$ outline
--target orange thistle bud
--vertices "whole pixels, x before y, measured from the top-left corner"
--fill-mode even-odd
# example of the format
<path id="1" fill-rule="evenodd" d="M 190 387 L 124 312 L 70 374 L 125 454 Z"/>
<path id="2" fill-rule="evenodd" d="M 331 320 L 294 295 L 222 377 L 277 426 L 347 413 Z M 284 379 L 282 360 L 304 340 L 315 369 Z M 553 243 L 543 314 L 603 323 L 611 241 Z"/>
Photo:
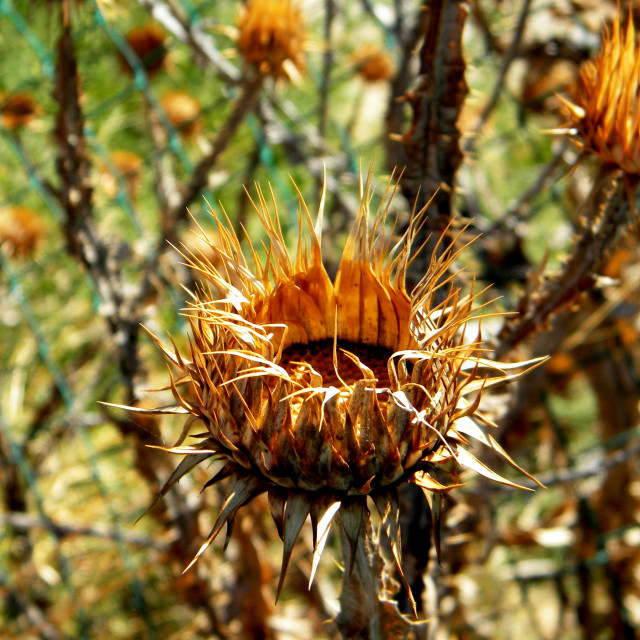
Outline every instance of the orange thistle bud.
<path id="1" fill-rule="evenodd" d="M 189 138 L 198 134 L 202 128 L 202 123 L 200 119 L 201 106 L 198 100 L 187 93 L 183 91 L 172 91 L 164 94 L 161 99 L 161 105 L 165 111 L 170 121 L 178 130 L 183 137 Z"/>
<path id="2" fill-rule="evenodd" d="M 110 162 L 124 181 L 130 199 L 135 200 L 139 190 L 142 167 L 142 158 L 138 155 L 132 152 L 124 150 L 118 150 L 111 153 L 109 157 Z M 101 169 L 100 184 L 111 197 L 115 196 L 117 189 L 117 181 L 106 166 Z"/>
<path id="3" fill-rule="evenodd" d="M 480 341 L 465 341 L 465 326 L 477 317 L 473 306 L 478 294 L 464 295 L 451 284 L 450 269 L 459 252 L 445 249 L 410 295 L 404 288 L 412 241 L 423 219 L 419 213 L 398 242 L 384 224 L 396 188 L 389 186 L 378 211 L 371 220 L 370 176 L 361 188 L 360 206 L 333 283 L 324 268 L 321 252 L 324 195 L 315 224 L 300 193 L 298 248 L 293 256 L 287 252 L 273 193 L 268 200 L 258 187 L 254 209 L 268 236 L 266 259 L 261 260 L 249 241 L 248 261 L 232 228 L 213 211 L 218 237 L 215 244 L 202 235 L 217 260 L 185 250 L 183 258 L 206 282 L 193 297 L 187 312 L 192 334 L 188 356 L 155 340 L 179 375 L 170 381 L 177 405 L 158 409 L 155 413 L 184 413 L 190 423 L 200 422 L 206 430 L 195 445 L 178 444 L 165 450 L 186 456 L 163 487 L 161 495 L 199 462 L 221 460 L 222 466 L 206 487 L 228 478 L 232 488 L 208 537 L 192 562 L 196 561 L 226 525 L 231 528 L 237 510 L 260 493 L 267 492 L 271 514 L 284 543 L 279 593 L 295 541 L 308 516 L 312 521 L 314 541 L 312 580 L 332 522 L 339 522 L 353 552 L 369 515 L 367 497 L 379 511 L 397 566 L 401 573 L 398 486 L 409 481 L 422 488 L 430 506 L 435 495 L 459 486 L 446 483 L 448 463 L 456 463 L 499 482 L 518 487 L 488 468 L 469 451 L 469 440 L 477 440 L 516 466 L 482 425 L 493 424 L 478 409 L 483 392 L 520 374 L 530 363 L 505 364 L 487 359 Z M 447 285 L 450 289 L 442 302 L 436 304 L 436 292 Z"/>
<path id="4" fill-rule="evenodd" d="M 390 54 L 382 50 L 377 46 L 373 44 L 365 44 L 358 47 L 351 55 L 351 60 L 357 72 L 366 82 L 373 83 L 381 81 L 387 81 L 391 79 L 395 72 L 395 65 L 393 59 Z"/>
<path id="5" fill-rule="evenodd" d="M 0 247 L 6 250 L 9 255 L 20 257 L 30 256 L 34 253 L 44 234 L 45 229 L 41 217 L 28 208 L 17 206 L 9 206 L 0 210 Z"/>
<path id="6" fill-rule="evenodd" d="M 237 21 L 239 30 L 238 39 L 238 47 L 242 56 L 248 64 L 258 69 L 261 74 L 270 75 L 277 79 L 287 78 L 296 80 L 306 69 L 303 50 L 306 37 L 302 14 L 295 0 L 251 0 L 243 9 Z"/>
<path id="7" fill-rule="evenodd" d="M 601 158 L 603 162 L 615 164 L 628 174 L 640 174 L 640 49 L 637 43 L 633 21 L 630 15 L 625 34 L 622 30 L 619 21 L 614 22 L 612 34 L 605 30 L 602 48 L 593 61 L 587 61 L 582 67 L 576 104 L 565 101 L 570 111 L 572 125 L 580 136 L 584 147 Z"/>
<path id="8" fill-rule="evenodd" d="M 163 29 L 156 23 L 150 22 L 146 24 L 132 29 L 127 34 L 126 38 L 129 45 L 140 60 L 147 73 L 152 76 L 165 66 L 167 53 L 166 42 L 166 35 Z M 127 62 L 123 60 L 124 68 L 130 71 L 130 66 Z"/>
<path id="9" fill-rule="evenodd" d="M 6 129 L 16 129 L 26 125 L 39 115 L 41 111 L 40 107 L 33 97 L 25 93 L 17 93 L 0 97 L 0 109 L 2 124 Z"/>

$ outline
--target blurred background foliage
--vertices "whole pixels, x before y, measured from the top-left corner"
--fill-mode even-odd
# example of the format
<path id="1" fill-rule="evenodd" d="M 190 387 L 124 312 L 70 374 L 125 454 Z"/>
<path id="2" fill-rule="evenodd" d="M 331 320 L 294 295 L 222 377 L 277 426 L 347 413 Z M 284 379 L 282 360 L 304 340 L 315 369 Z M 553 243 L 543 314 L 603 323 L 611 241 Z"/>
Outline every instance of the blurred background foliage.
<path id="1" fill-rule="evenodd" d="M 232 0 L 0 0 L 0 635 L 5 638 L 332 638 L 338 570 L 327 552 L 313 588 L 307 591 L 312 541 L 295 550 L 281 602 L 274 606 L 279 550 L 264 501 L 256 500 L 241 513 L 226 553 L 217 545 L 183 576 L 223 497 L 216 491 L 199 493 L 209 474 L 198 469 L 137 522 L 172 469 L 173 458 L 146 445 L 167 445 L 180 433 L 181 422 L 126 416 L 97 402 L 159 404 L 144 390 L 165 385 L 165 365 L 138 324 L 185 344 L 185 324 L 179 313 L 192 280 L 167 242 L 198 248 L 186 207 L 199 224 L 215 233 L 204 202 L 221 203 L 233 224 L 260 234 L 244 191 L 256 181 L 274 186 L 287 238 L 297 234 L 295 181 L 313 211 L 327 167 L 328 221 L 324 250 L 333 269 L 357 204 L 359 167 L 372 165 L 380 194 L 395 163 L 412 164 L 402 155 L 416 117 L 410 94 L 429 71 L 419 66 L 426 14 L 452 3 L 405 0 L 306 0 L 300 3 L 305 25 L 305 68 L 296 82 L 267 78 L 257 87 L 236 49 L 237 20 L 242 3 Z M 581 281 L 521 339 L 506 340 L 501 317 L 485 323 L 486 338 L 510 357 L 553 356 L 501 399 L 499 439 L 515 460 L 549 486 L 530 495 L 474 480 L 448 498 L 443 523 L 443 561 L 415 558 L 431 638 L 634 638 L 640 625 L 639 424 L 638 327 L 639 257 L 635 222 L 616 235 Z M 469 235 L 483 234 L 461 258 L 467 280 L 474 274 L 507 311 L 530 309 L 543 282 L 560 274 L 584 224 L 585 206 L 598 166 L 565 138 L 546 132 L 567 123 L 557 93 L 572 97 L 581 64 L 598 50 L 601 30 L 616 17 L 616 2 L 471 0 L 466 22 L 447 26 L 461 42 L 469 93 L 453 105 L 464 154 L 446 205 L 472 221 Z M 395 205 L 401 221 L 407 219 L 414 190 L 406 178 Z M 442 227 L 442 210 L 431 219 L 432 231 Z M 405 551 L 410 559 L 421 543 L 420 536 Z"/>

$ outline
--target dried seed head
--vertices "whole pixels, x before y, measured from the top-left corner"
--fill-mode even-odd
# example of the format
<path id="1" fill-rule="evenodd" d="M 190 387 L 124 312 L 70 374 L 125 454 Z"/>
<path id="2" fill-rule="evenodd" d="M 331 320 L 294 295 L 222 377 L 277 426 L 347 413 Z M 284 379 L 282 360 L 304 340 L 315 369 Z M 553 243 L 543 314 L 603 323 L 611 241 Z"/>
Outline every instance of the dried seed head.
<path id="1" fill-rule="evenodd" d="M 365 44 L 358 47 L 351 56 L 351 60 L 358 74 L 367 82 L 372 83 L 391 80 L 395 72 L 395 65 L 393 59 L 389 53 L 380 49 L 377 45 L 371 44 Z"/>
<path id="2" fill-rule="evenodd" d="M 513 463 L 482 426 L 492 423 L 478 411 L 482 391 L 520 374 L 508 370 L 527 368 L 528 363 L 509 365 L 485 359 L 481 343 L 464 341 L 465 326 L 474 316 L 474 294 L 464 295 L 450 283 L 449 269 L 458 253 L 445 249 L 410 296 L 404 288 L 411 243 L 420 222 L 419 214 L 399 242 L 384 225 L 395 188 L 390 186 L 376 215 L 370 216 L 370 179 L 362 186 L 359 213 L 346 243 L 335 281 L 331 281 L 323 265 L 320 244 L 322 201 L 315 225 L 300 195 L 299 240 L 295 256 L 287 252 L 272 192 L 268 200 L 259 188 L 253 206 L 268 236 L 267 259 L 261 260 L 249 241 L 248 262 L 233 229 L 213 211 L 218 237 L 215 244 L 202 237 L 218 260 L 184 250 L 184 258 L 205 282 L 192 301 L 187 313 L 192 335 L 188 356 L 157 341 L 179 376 L 171 381 L 177 406 L 157 411 L 185 413 L 207 429 L 197 444 L 166 449 L 187 456 L 168 481 L 162 493 L 201 460 L 221 460 L 222 468 L 206 485 L 228 478 L 232 489 L 211 532 L 195 558 L 199 557 L 242 505 L 261 492 L 268 492 L 271 514 L 284 541 L 281 585 L 294 542 L 306 518 L 311 517 L 315 542 L 312 578 L 335 515 L 353 546 L 357 543 L 369 496 L 379 512 L 400 569 L 398 485 L 408 481 L 422 487 L 430 505 L 434 495 L 451 490 L 455 485 L 446 486 L 444 464 L 455 462 L 499 482 L 517 486 L 493 472 L 467 450 L 468 440 L 477 440 Z M 436 304 L 436 290 L 450 288 L 443 302 Z"/>
<path id="3" fill-rule="evenodd" d="M 305 71 L 304 48 L 306 36 L 302 13 L 296 0 L 251 0 L 243 9 L 238 19 L 238 48 L 245 61 L 250 65 L 258 69 L 261 74 L 270 75 L 277 79 L 295 79 Z"/>
<path id="4" fill-rule="evenodd" d="M 42 112 L 41 108 L 31 95 L 24 93 L 15 93 L 0 97 L 0 109 L 2 126 L 8 129 L 16 129 L 26 125 L 36 118 Z"/>
<path id="5" fill-rule="evenodd" d="M 628 174 L 640 174 L 640 49 L 637 43 L 633 21 L 630 14 L 625 34 L 618 20 L 614 23 L 612 32 L 604 32 L 602 48 L 593 61 L 585 62 L 582 68 L 576 105 L 565 101 L 570 111 L 571 123 L 581 138 L 583 147 L 599 156 L 606 163 L 615 164 Z"/>
<path id="6" fill-rule="evenodd" d="M 0 247 L 12 256 L 25 257 L 33 255 L 45 232 L 43 221 L 40 216 L 28 208 L 16 206 L 11 206 L 0 209 Z"/>
<path id="7" fill-rule="evenodd" d="M 200 118 L 201 106 L 198 100 L 185 91 L 171 91 L 164 94 L 161 99 L 161 105 L 165 111 L 169 120 L 176 128 L 183 137 L 188 138 L 196 136 L 202 130 L 202 123 Z"/>

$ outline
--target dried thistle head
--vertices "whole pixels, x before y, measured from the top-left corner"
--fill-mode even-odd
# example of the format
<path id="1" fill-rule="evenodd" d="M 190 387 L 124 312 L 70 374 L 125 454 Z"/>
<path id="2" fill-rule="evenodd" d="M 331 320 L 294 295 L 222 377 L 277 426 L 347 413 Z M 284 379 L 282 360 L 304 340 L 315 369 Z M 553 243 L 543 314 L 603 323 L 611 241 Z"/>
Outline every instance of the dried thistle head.
<path id="1" fill-rule="evenodd" d="M 381 50 L 376 44 L 363 44 L 354 50 L 351 56 L 351 61 L 359 75 L 367 82 L 372 83 L 391 80 L 395 72 L 395 65 L 392 57 L 388 52 Z"/>
<path id="2" fill-rule="evenodd" d="M 302 13 L 296 0 L 250 0 L 238 16 L 238 48 L 244 60 L 262 74 L 273 76 L 276 80 L 287 79 L 296 80 L 305 71 L 304 48 L 306 37 Z"/>
<path id="3" fill-rule="evenodd" d="M 126 35 L 126 39 L 129 45 L 139 59 L 148 75 L 152 76 L 165 67 L 167 57 L 166 34 L 162 28 L 156 22 L 149 22 L 143 25 L 132 28 Z M 128 71 L 132 70 L 129 63 L 123 60 L 123 66 Z"/>
<path id="4" fill-rule="evenodd" d="M 436 494 L 452 490 L 450 466 L 460 465 L 499 482 L 517 486 L 490 470 L 468 450 L 470 439 L 481 442 L 514 464 L 484 428 L 492 422 L 478 411 L 482 392 L 519 374 L 529 363 L 509 365 L 487 359 L 482 343 L 465 338 L 465 326 L 477 317 L 474 307 L 477 294 L 464 295 L 452 283 L 450 269 L 458 252 L 445 248 L 410 295 L 404 287 L 412 240 L 422 220 L 419 214 L 399 241 L 384 224 L 395 189 L 390 185 L 376 214 L 369 213 L 372 197 L 369 178 L 361 188 L 359 213 L 346 242 L 335 280 L 331 281 L 323 265 L 320 243 L 323 197 L 315 224 L 300 195 L 298 248 L 293 256 L 287 251 L 273 194 L 266 195 L 259 189 L 251 203 L 267 234 L 267 257 L 261 260 L 250 241 L 246 255 L 227 218 L 211 212 L 218 227 L 216 244 L 201 236 L 217 259 L 184 250 L 184 259 L 205 282 L 193 298 L 186 314 L 192 330 L 188 355 L 155 339 L 177 373 L 170 382 L 177 405 L 156 410 L 160 413 L 183 413 L 189 417 L 181 441 L 166 451 L 186 455 L 162 489 L 161 495 L 199 462 L 218 460 L 222 466 L 205 486 L 227 479 L 232 488 L 210 533 L 193 562 L 204 552 L 226 524 L 229 535 L 237 510 L 260 493 L 267 492 L 271 514 L 284 544 L 280 587 L 293 546 L 305 520 L 310 516 L 314 537 L 313 578 L 331 523 L 338 521 L 354 549 L 368 514 L 368 498 L 379 512 L 399 570 L 400 555 L 398 486 L 408 481 L 422 488 L 429 505 Z M 199 443 L 182 445 L 190 424 L 200 423 Z M 438 304 L 435 295 L 443 288 L 448 291 Z"/>
<path id="5" fill-rule="evenodd" d="M 565 101 L 571 115 L 571 124 L 580 138 L 585 149 L 599 156 L 603 162 L 616 165 L 629 174 L 640 174 L 640 48 L 637 43 L 633 20 L 630 14 L 625 33 L 617 19 L 611 32 L 607 31 L 603 34 L 603 45 L 593 61 L 588 61 L 582 65 L 576 104 Z"/>
<path id="6" fill-rule="evenodd" d="M 4 95 L 0 99 L 0 109 L 2 126 L 8 129 L 17 129 L 26 125 L 33 121 L 42 111 L 41 107 L 32 96 L 26 93 L 16 93 Z"/>
<path id="7" fill-rule="evenodd" d="M 17 206 L 9 206 L 0 210 L 0 247 L 13 257 L 27 257 L 33 255 L 45 232 L 44 224 L 40 216 L 29 208 Z"/>
<path id="8" fill-rule="evenodd" d="M 202 128 L 202 122 L 200 118 L 201 106 L 197 99 L 185 91 L 171 91 L 164 94 L 161 99 L 161 106 L 165 111 L 169 120 L 176 128 L 181 135 L 186 138 L 192 138 L 201 132 Z"/>

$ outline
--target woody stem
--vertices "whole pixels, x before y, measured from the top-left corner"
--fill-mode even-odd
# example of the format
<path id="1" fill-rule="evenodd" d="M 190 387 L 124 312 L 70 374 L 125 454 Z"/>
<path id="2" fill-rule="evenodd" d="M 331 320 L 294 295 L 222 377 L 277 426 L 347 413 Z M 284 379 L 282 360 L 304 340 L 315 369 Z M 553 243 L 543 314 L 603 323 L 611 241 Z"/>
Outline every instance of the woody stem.
<path id="1" fill-rule="evenodd" d="M 344 564 L 340 602 L 340 611 L 335 620 L 344 640 L 382 640 L 382 613 L 380 595 L 382 588 L 382 573 L 383 563 L 374 540 L 370 519 L 367 517 L 363 523 L 354 549 L 342 526 L 339 527 L 342 556 Z"/>

